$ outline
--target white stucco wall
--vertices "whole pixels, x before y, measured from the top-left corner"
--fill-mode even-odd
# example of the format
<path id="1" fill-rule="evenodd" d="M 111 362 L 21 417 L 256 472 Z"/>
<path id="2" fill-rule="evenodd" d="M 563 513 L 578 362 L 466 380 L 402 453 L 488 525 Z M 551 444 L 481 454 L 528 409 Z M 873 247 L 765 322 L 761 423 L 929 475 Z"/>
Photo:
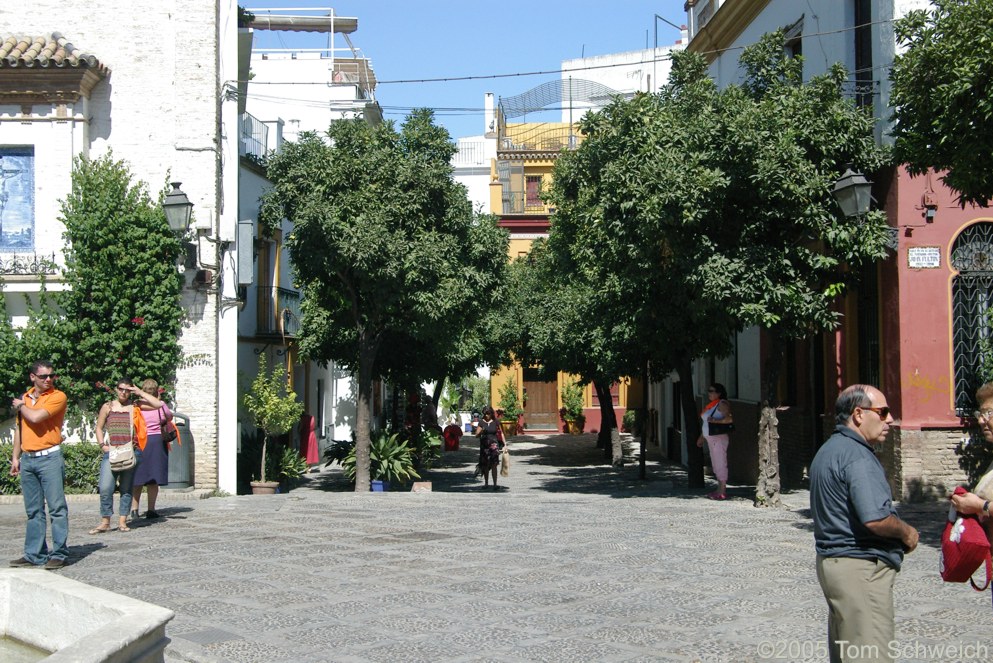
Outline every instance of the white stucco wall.
<path id="1" fill-rule="evenodd" d="M 227 133 L 220 130 L 221 112 L 228 123 L 232 115 L 219 104 L 219 81 L 236 79 L 236 50 L 231 53 L 236 34 L 236 3 L 228 0 L 210 4 L 197 0 L 172 0 L 168 2 L 92 0 L 84 11 L 67 12 L 65 3 L 57 0 L 37 0 L 6 8 L 0 15 L 0 32 L 25 36 L 61 31 L 77 48 L 94 55 L 113 72 L 97 86 L 85 107 L 71 109 L 77 120 L 62 124 L 39 123 L 28 126 L 8 120 L 21 108 L 0 107 L 0 145 L 34 145 L 35 157 L 37 253 L 61 250 L 61 226 L 57 221 L 58 202 L 69 190 L 72 157 L 80 153 L 96 157 L 112 149 L 115 158 L 127 160 L 137 179 L 147 182 L 153 195 L 169 180 L 179 180 L 193 205 L 197 224 L 214 238 L 230 236 L 236 209 L 236 180 L 223 179 L 223 163 L 237 164 L 224 150 L 231 151 L 223 135 L 236 136 L 234 125 Z M 199 487 L 217 486 L 219 420 L 227 426 L 230 398 L 218 399 L 218 379 L 228 380 L 235 372 L 231 353 L 219 353 L 218 333 L 237 333 L 227 316 L 218 316 L 219 293 L 214 289 L 198 290 L 187 287 L 182 300 L 189 317 L 180 337 L 184 360 L 177 374 L 176 407 L 191 418 L 191 429 L 196 440 L 194 480 Z M 216 244 L 201 241 L 204 263 L 217 264 Z M 35 117 L 51 113 L 51 109 L 38 106 L 32 111 Z M 228 46 L 218 49 L 218 34 Z"/>

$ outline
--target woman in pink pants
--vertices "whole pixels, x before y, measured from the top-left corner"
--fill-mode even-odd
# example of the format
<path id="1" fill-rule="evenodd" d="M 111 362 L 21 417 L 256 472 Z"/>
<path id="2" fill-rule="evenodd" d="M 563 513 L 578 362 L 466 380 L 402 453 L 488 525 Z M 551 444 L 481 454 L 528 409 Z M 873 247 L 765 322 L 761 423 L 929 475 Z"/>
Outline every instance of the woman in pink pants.
<path id="1" fill-rule="evenodd" d="M 727 451 L 729 443 L 729 433 L 726 426 L 734 423 L 725 387 L 719 383 L 713 383 L 708 389 L 709 403 L 701 410 L 702 428 L 702 433 L 696 443 L 701 448 L 706 441 L 711 458 L 711 465 L 718 482 L 718 490 L 709 494 L 708 498 L 716 500 L 727 500 L 726 489 L 728 473 Z"/>

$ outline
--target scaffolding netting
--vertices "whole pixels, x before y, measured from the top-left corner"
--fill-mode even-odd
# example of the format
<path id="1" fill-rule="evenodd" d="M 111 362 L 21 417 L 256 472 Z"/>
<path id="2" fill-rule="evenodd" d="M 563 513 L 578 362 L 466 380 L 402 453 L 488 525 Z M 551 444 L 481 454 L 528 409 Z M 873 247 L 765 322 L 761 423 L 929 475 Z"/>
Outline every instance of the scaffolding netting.
<path id="1" fill-rule="evenodd" d="M 544 83 L 518 95 L 500 99 L 499 105 L 503 115 L 507 119 L 519 117 L 546 109 L 552 106 L 562 106 L 566 103 L 571 107 L 577 104 L 603 106 L 622 93 L 598 82 L 582 79 L 567 78 Z"/>

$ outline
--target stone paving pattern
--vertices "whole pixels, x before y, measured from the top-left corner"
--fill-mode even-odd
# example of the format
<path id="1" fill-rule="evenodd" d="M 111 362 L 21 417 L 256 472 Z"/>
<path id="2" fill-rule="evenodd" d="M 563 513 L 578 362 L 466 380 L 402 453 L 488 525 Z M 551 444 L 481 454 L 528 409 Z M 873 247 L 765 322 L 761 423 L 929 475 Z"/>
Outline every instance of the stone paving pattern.
<path id="1" fill-rule="evenodd" d="M 807 492 L 784 494 L 785 509 L 753 508 L 750 487 L 732 487 L 730 501 L 710 502 L 700 490 L 688 490 L 683 469 L 651 459 L 648 480 L 639 480 L 632 441 L 624 435 L 628 462 L 622 469 L 605 465 L 591 435 L 512 437 L 512 467 L 499 492 L 486 491 L 472 473 L 476 452 L 470 439 L 429 473 L 434 492 L 351 493 L 337 468 L 310 474 L 304 485 L 282 495 L 192 499 L 202 495 L 163 493 L 158 508 L 164 519 L 140 522 L 130 531 L 87 536 L 100 517 L 93 497 L 71 501 L 70 564 L 61 573 L 74 579 L 172 609 L 177 615 L 168 627 L 167 661 L 211 662 L 560 661 L 823 661 L 827 611 L 816 580 Z M 993 647 L 990 591 L 978 593 L 963 585 L 942 583 L 936 571 L 944 505 L 905 505 L 900 514 L 922 530 L 921 545 L 908 559 L 896 583 L 897 629 L 902 661 L 988 661 Z M 0 539 L 4 560 L 20 557 L 25 515 L 18 500 L 0 505 Z M 131 574 L 121 579 L 116 570 L 129 559 Z M 923 647 L 958 647 L 947 656 Z"/>

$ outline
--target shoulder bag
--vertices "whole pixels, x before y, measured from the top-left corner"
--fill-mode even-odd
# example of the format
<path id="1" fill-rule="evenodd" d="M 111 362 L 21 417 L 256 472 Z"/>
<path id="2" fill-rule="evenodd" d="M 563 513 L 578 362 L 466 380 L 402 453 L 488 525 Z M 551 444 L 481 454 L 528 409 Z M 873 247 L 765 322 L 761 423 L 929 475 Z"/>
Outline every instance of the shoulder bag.
<path id="1" fill-rule="evenodd" d="M 162 415 L 162 408 L 157 409 L 162 439 L 166 446 L 167 451 L 171 451 L 171 442 L 178 440 L 178 430 L 172 420 L 165 419 Z"/>
<path id="2" fill-rule="evenodd" d="M 708 429 L 710 435 L 719 435 L 728 434 L 734 431 L 735 427 L 734 423 L 721 423 L 712 421 L 708 421 Z M 720 403 L 714 409 L 710 416 L 712 417 L 716 413 Z"/>

